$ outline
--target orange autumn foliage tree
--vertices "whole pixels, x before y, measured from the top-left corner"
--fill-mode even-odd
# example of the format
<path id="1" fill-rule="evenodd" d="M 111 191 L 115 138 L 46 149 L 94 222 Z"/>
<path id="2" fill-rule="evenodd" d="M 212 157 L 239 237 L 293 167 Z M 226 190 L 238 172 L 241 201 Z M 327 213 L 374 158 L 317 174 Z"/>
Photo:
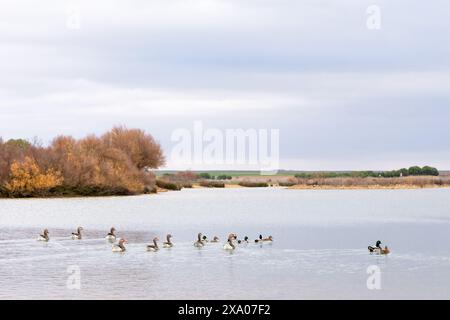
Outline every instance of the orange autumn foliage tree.
<path id="1" fill-rule="evenodd" d="M 0 196 L 12 196 L 12 190 L 23 189 L 35 196 L 42 196 L 43 192 L 29 186 L 38 182 L 45 186 L 43 180 L 31 180 L 38 170 L 41 175 L 58 173 L 61 179 L 60 183 L 47 188 L 54 195 L 60 196 L 69 195 L 86 195 L 93 196 L 100 195 L 139 194 L 149 192 L 155 189 L 156 182 L 155 175 L 150 171 L 164 164 L 165 160 L 160 145 L 148 134 L 141 130 L 122 127 L 116 127 L 101 136 L 91 135 L 78 140 L 68 136 L 60 136 L 54 139 L 49 146 L 43 147 L 36 143 L 27 143 L 17 139 L 11 143 L 4 143 L 0 138 Z M 24 169 L 25 163 L 28 169 Z"/>
<path id="2" fill-rule="evenodd" d="M 41 170 L 34 159 L 27 156 L 23 162 L 15 161 L 12 163 L 10 171 L 10 181 L 5 184 L 5 188 L 10 195 L 17 196 L 31 196 L 35 194 L 44 194 L 52 188 L 62 185 L 63 179 L 59 172 L 50 169 L 45 172 L 41 172 Z"/>

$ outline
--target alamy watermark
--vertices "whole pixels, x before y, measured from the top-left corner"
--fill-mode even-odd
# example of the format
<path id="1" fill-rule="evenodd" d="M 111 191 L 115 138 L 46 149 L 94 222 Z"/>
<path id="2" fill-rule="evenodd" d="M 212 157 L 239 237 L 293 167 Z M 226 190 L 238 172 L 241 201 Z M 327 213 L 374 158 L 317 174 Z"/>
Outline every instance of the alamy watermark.
<path id="1" fill-rule="evenodd" d="M 195 166 L 228 167 L 233 170 L 239 167 L 244 167 L 254 170 L 258 170 L 263 175 L 274 175 L 278 173 L 280 162 L 280 148 L 279 144 L 280 134 L 279 129 L 228 129 L 222 130 L 215 128 L 205 128 L 203 122 L 199 121 L 195 121 L 192 129 L 181 128 L 173 131 L 171 137 L 171 141 L 175 143 L 172 149 L 171 156 L 171 162 L 187 167 Z"/>
<path id="2" fill-rule="evenodd" d="M 369 290 L 381 290 L 381 270 L 379 266 L 376 265 L 372 265 L 368 267 L 366 271 L 369 276 L 366 283 Z"/>
<path id="3" fill-rule="evenodd" d="M 77 30 L 81 29 L 81 12 L 79 6 L 74 4 L 69 4 L 66 8 L 66 27 L 71 30 Z"/>
<path id="4" fill-rule="evenodd" d="M 75 265 L 72 265 L 67 267 L 67 272 L 69 275 L 67 279 L 66 284 L 67 289 L 72 290 L 80 290 L 81 288 L 81 270 L 79 266 Z"/>
<path id="5" fill-rule="evenodd" d="M 372 30 L 380 30 L 381 28 L 381 8 L 377 5 L 370 5 L 366 10 L 367 18 L 366 23 L 367 29 Z"/>

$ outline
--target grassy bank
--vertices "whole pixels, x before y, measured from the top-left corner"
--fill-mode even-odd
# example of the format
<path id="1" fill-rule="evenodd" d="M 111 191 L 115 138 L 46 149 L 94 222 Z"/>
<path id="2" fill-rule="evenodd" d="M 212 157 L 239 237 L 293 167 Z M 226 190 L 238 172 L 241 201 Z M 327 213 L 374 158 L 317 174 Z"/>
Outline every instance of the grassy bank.
<path id="1" fill-rule="evenodd" d="M 323 189 L 402 189 L 425 188 L 429 188 L 450 187 L 450 177 L 420 176 L 422 177 L 410 177 L 388 178 L 334 178 L 298 179 L 295 185 L 289 187 L 293 189 L 316 189 L 314 188 Z"/>

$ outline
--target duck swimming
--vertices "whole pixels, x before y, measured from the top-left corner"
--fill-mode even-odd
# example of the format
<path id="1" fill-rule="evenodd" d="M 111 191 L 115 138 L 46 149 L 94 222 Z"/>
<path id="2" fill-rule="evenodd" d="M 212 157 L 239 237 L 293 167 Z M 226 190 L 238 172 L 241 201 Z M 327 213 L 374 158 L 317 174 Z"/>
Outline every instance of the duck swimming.
<path id="1" fill-rule="evenodd" d="M 233 238 L 231 237 L 229 237 L 227 243 L 224 244 L 223 249 L 226 250 L 235 250 L 236 247 L 235 246 L 233 243 Z"/>
<path id="2" fill-rule="evenodd" d="M 375 247 L 369 246 L 368 248 L 369 252 L 373 253 L 373 252 L 377 251 L 381 251 L 382 250 L 381 243 L 382 243 L 379 239 L 376 243 L 376 246 Z"/>
<path id="3" fill-rule="evenodd" d="M 263 236 L 261 235 L 258 236 L 260 237 L 253 242 L 257 243 L 261 243 L 263 239 Z"/>
<path id="4" fill-rule="evenodd" d="M 389 248 L 386 245 L 384 249 L 381 246 L 382 241 L 377 241 L 375 247 L 369 246 L 368 249 L 370 253 L 374 253 L 380 255 L 388 255 L 390 252 Z"/>
<path id="5" fill-rule="evenodd" d="M 148 245 L 147 247 L 147 251 L 154 252 L 158 251 L 159 249 L 157 242 L 159 241 L 159 238 L 157 237 L 156 236 L 153 240 L 153 245 Z"/>
<path id="6" fill-rule="evenodd" d="M 38 236 L 37 241 L 42 241 L 47 242 L 51 239 L 49 237 L 49 233 L 48 229 L 45 229 L 43 232 L 43 234 Z"/>
<path id="7" fill-rule="evenodd" d="M 200 248 L 204 246 L 204 244 L 202 240 L 202 233 L 199 233 L 198 235 L 198 239 L 194 244 L 194 246 Z"/>
<path id="8" fill-rule="evenodd" d="M 105 238 L 110 241 L 113 242 L 117 239 L 116 238 L 115 232 L 116 230 L 113 226 L 110 230 L 110 231 Z"/>
<path id="9" fill-rule="evenodd" d="M 267 243 L 272 243 L 273 241 L 273 237 L 271 236 L 268 237 L 263 239 L 260 241 Z"/>
<path id="10" fill-rule="evenodd" d="M 74 240 L 81 240 L 82 238 L 82 233 L 83 229 L 82 227 L 78 227 L 77 231 L 76 233 L 72 233 L 71 239 L 72 238 Z"/>
<path id="11" fill-rule="evenodd" d="M 249 243 L 249 237 L 245 236 L 244 239 L 245 240 L 238 240 L 238 244 L 245 244 Z"/>
<path id="12" fill-rule="evenodd" d="M 215 236 L 211 241 L 211 243 L 216 243 L 220 241 L 219 237 Z"/>
<path id="13" fill-rule="evenodd" d="M 166 238 L 166 242 L 163 243 L 163 247 L 166 248 L 171 248 L 173 247 L 173 243 L 171 241 L 172 235 L 170 234 L 168 234 Z"/>
<path id="14" fill-rule="evenodd" d="M 126 250 L 125 246 L 123 245 L 126 243 L 128 243 L 126 239 L 120 239 L 119 243 L 112 246 L 112 251 L 115 252 L 125 252 Z"/>

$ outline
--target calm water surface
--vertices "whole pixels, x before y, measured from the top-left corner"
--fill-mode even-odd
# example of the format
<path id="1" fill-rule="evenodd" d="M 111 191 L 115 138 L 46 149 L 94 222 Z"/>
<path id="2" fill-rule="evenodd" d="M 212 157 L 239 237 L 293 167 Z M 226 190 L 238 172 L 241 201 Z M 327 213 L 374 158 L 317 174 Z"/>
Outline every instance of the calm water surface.
<path id="1" fill-rule="evenodd" d="M 397 299 L 450 298 L 450 189 L 398 190 L 335 190 L 237 189 L 195 189 L 149 196 L 77 199 L 0 200 L 0 299 L 106 299 L 318 299 Z M 275 236 L 274 244 L 241 246 L 233 253 L 222 250 L 222 243 L 229 231 L 255 239 L 260 233 Z M 111 253 L 111 245 L 103 239 L 111 226 L 117 227 L 118 235 L 129 239 L 126 253 Z M 174 247 L 154 253 L 146 252 L 146 246 L 156 234 L 163 239 L 167 233 L 173 234 Z M 367 267 L 377 265 L 381 271 L 381 290 L 367 290 Z M 386 257 L 370 255 L 365 248 L 379 239 L 392 248 L 393 253 Z M 198 232 L 221 237 L 221 244 L 210 244 L 199 250 L 192 246 Z M 71 265 L 80 269 L 81 289 L 68 289 L 67 282 Z M 71 241 L 69 236 L 79 224 L 85 228 L 85 240 Z M 34 240 L 44 227 L 51 229 L 50 243 L 40 243 Z"/>

